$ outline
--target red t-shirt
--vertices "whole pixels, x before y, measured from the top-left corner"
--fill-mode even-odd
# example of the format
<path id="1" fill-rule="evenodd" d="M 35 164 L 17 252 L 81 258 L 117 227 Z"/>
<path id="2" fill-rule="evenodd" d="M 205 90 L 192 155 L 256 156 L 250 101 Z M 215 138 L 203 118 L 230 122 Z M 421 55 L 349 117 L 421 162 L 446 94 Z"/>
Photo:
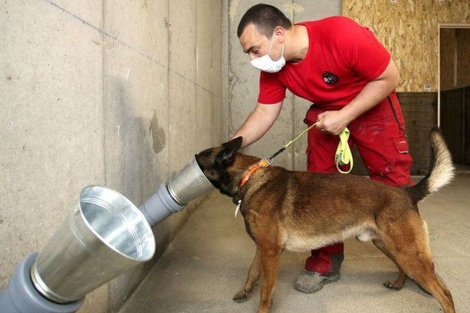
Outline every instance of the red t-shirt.
<path id="1" fill-rule="evenodd" d="M 303 25 L 307 28 L 309 39 L 309 46 L 308 51 L 304 59 L 297 63 L 289 62 L 277 73 L 260 72 L 260 89 L 258 102 L 265 104 L 272 104 L 280 102 L 285 98 L 286 89 L 322 108 L 340 108 L 348 104 L 364 87 L 370 81 L 380 76 L 385 70 L 390 60 L 390 55 L 369 29 L 361 26 L 349 18 L 338 16 L 315 21 L 300 23 L 296 25 Z"/>

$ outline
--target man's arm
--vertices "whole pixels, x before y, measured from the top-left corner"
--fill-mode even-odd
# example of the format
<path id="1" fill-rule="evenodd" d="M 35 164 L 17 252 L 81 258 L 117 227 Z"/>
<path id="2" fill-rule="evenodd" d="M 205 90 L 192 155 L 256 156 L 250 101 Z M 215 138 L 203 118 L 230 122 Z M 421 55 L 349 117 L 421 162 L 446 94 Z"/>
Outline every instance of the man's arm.
<path id="1" fill-rule="evenodd" d="M 248 117 L 242 126 L 233 134 L 232 138 L 235 138 L 239 136 L 243 136 L 243 140 L 242 147 L 248 146 L 256 141 L 262 137 L 271 127 L 279 116 L 282 106 L 282 102 L 272 104 L 267 104 L 257 103 L 257 104 L 254 110 Z"/>
<path id="2" fill-rule="evenodd" d="M 321 130 L 335 135 L 339 135 L 349 123 L 378 104 L 397 88 L 400 79 L 398 71 L 392 59 L 391 59 L 386 69 L 377 79 L 370 81 L 358 95 L 347 105 L 340 110 L 336 111 L 329 111 L 319 114 L 318 118 L 319 122 L 316 127 Z"/>

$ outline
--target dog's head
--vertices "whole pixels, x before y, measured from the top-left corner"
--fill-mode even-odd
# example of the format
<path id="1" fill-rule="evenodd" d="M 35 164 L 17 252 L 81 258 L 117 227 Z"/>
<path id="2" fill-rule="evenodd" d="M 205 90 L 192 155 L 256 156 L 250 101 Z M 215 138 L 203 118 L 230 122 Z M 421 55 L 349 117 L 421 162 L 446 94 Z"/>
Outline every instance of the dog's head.
<path id="1" fill-rule="evenodd" d="M 237 152 L 240 148 L 242 144 L 242 137 L 238 137 L 223 144 L 219 147 L 210 148 L 198 153 L 195 157 L 198 164 L 204 174 L 213 185 L 223 194 L 233 197 L 236 195 L 239 189 L 236 177 L 238 176 L 238 170 L 233 166 L 239 154 Z"/>

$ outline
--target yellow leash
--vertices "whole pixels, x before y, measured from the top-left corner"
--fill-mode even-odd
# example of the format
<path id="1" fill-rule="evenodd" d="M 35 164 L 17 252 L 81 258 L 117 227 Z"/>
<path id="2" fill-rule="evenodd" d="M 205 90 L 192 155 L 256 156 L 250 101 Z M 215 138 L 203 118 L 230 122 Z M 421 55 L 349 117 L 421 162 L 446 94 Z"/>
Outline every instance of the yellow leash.
<path id="1" fill-rule="evenodd" d="M 345 128 L 339 135 L 340 139 L 340 141 L 337 148 L 335 156 L 335 163 L 338 171 L 343 174 L 347 174 L 350 173 L 353 167 L 353 157 L 349 146 L 348 141 L 350 134 L 350 133 L 349 129 Z M 341 170 L 340 167 L 349 164 L 349 169 L 345 171 Z"/>
<path id="2" fill-rule="evenodd" d="M 350 173 L 353 167 L 353 158 L 352 153 L 349 146 L 348 141 L 350 134 L 349 128 L 345 128 L 339 135 L 340 141 L 337 148 L 335 155 L 335 164 L 339 172 L 343 174 L 347 174 Z M 272 164 L 274 157 L 275 157 L 286 149 L 310 130 L 317 125 L 318 121 L 310 126 L 301 133 L 295 138 L 289 142 L 280 149 L 275 153 L 269 157 L 264 158 L 261 162 L 268 162 L 261 167 L 266 167 Z M 346 171 L 341 170 L 339 166 L 349 165 L 349 169 Z"/>

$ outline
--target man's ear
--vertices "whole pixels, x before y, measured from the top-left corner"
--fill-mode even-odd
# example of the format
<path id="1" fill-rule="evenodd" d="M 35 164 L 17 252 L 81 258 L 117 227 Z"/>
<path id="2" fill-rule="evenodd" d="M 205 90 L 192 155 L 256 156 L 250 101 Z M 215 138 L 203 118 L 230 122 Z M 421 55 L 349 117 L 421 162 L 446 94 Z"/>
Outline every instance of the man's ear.
<path id="1" fill-rule="evenodd" d="M 285 30 L 282 26 L 278 26 L 274 28 L 274 35 L 278 36 L 278 39 L 280 43 L 284 43 L 285 41 Z"/>
<path id="2" fill-rule="evenodd" d="M 240 135 L 239 137 L 233 139 L 228 142 L 222 144 L 222 149 L 217 156 L 217 163 L 223 166 L 223 167 L 227 167 L 231 165 L 234 161 L 234 157 L 235 153 L 239 150 L 242 144 L 243 139 Z"/>

